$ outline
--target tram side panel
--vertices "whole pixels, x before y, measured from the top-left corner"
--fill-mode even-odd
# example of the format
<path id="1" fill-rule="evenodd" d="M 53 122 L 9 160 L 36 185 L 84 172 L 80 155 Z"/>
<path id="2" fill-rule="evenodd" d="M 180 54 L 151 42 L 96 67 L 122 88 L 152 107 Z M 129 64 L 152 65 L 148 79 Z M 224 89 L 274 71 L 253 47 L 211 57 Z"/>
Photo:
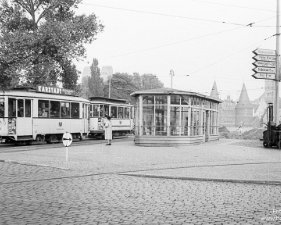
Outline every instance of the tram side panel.
<path id="1" fill-rule="evenodd" d="M 131 127 L 132 120 L 130 119 L 112 119 L 112 131 L 118 133 L 116 132 L 125 133 L 130 133 L 131 129 L 132 131 L 132 125 Z"/>
<path id="2" fill-rule="evenodd" d="M 89 125 L 87 112 L 88 110 L 88 105 L 83 103 L 72 102 L 73 106 L 71 107 L 71 112 L 72 113 L 68 112 L 68 118 L 63 118 L 62 109 L 61 110 L 59 118 L 52 118 L 47 114 L 46 114 L 48 118 L 41 117 L 34 118 L 33 125 L 34 129 L 33 138 L 36 139 L 39 135 L 48 139 L 56 138 L 60 139 L 63 133 L 68 132 L 72 134 L 74 138 L 78 138 L 82 139 L 84 136 L 88 135 L 89 130 L 88 123 Z M 66 102 L 60 102 L 61 106 L 66 105 Z M 72 108 L 74 108 L 75 105 L 75 112 L 72 112 Z"/>
<path id="3" fill-rule="evenodd" d="M 87 119 L 49 119 L 50 118 L 43 119 L 39 118 L 35 118 L 33 121 L 34 127 L 33 139 L 35 140 L 38 134 L 39 135 L 43 135 L 41 136 L 56 134 L 62 134 L 66 132 L 72 133 L 73 134 L 78 136 L 74 138 L 80 138 L 80 135 L 85 135 L 85 132 L 87 135 L 87 127 L 84 125 L 87 124 Z"/>

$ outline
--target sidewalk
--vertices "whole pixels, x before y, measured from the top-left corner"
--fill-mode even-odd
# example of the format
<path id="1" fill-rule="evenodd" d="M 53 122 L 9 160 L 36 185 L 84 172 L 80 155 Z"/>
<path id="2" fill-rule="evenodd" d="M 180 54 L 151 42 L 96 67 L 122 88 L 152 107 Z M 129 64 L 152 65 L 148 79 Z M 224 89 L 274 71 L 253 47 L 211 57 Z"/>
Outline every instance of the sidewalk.
<path id="1" fill-rule="evenodd" d="M 130 138 L 121 142 L 114 142 L 110 147 L 93 141 L 93 145 L 75 146 L 69 147 L 68 162 L 66 164 L 66 151 L 64 147 L 58 148 L 40 149 L 31 151 L 15 152 L 0 152 L 0 161 L 59 168 L 67 171 L 74 175 L 109 173 L 115 173 L 133 176 L 196 180 L 238 182 L 281 184 L 281 151 L 277 149 L 263 149 L 261 141 L 254 144 L 242 140 L 229 140 L 223 139 L 217 142 L 212 142 L 191 146 L 167 147 L 145 147 L 135 146 L 132 139 Z"/>

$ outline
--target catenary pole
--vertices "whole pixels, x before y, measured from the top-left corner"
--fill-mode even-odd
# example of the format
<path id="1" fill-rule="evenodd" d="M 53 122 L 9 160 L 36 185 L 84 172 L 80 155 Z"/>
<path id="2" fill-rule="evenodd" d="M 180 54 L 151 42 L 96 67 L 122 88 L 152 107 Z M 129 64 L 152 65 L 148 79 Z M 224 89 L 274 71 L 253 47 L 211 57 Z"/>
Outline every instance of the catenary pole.
<path id="1" fill-rule="evenodd" d="M 276 21 L 276 72 L 275 91 L 275 98 L 274 117 L 274 121 L 278 126 L 279 122 L 279 90 L 280 72 L 280 49 L 279 51 L 280 45 L 280 31 L 279 10 L 279 0 L 277 0 Z"/>

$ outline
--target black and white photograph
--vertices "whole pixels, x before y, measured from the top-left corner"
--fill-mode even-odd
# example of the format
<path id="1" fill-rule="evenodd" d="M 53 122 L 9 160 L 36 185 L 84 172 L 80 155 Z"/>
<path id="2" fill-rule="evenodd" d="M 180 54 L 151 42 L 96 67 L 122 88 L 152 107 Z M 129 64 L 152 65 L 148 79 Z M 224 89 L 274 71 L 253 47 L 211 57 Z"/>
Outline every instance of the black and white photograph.
<path id="1" fill-rule="evenodd" d="M 280 83 L 281 79 L 280 16 L 281 0 L 0 0 L 0 225 L 170 225 L 281 224 L 281 110 Z"/>

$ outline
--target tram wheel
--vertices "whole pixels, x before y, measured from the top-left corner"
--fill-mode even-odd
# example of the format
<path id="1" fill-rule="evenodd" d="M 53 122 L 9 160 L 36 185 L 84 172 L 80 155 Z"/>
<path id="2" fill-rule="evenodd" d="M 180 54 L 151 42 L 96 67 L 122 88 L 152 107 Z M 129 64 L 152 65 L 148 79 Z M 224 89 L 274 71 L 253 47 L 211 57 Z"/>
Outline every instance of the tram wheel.
<path id="1" fill-rule="evenodd" d="M 58 142 L 58 139 L 56 135 L 51 135 L 46 138 L 46 142 L 49 144 L 56 142 Z"/>
<path id="2" fill-rule="evenodd" d="M 37 135 L 36 138 L 36 142 L 43 143 L 44 141 L 44 136 L 40 135 Z"/>

